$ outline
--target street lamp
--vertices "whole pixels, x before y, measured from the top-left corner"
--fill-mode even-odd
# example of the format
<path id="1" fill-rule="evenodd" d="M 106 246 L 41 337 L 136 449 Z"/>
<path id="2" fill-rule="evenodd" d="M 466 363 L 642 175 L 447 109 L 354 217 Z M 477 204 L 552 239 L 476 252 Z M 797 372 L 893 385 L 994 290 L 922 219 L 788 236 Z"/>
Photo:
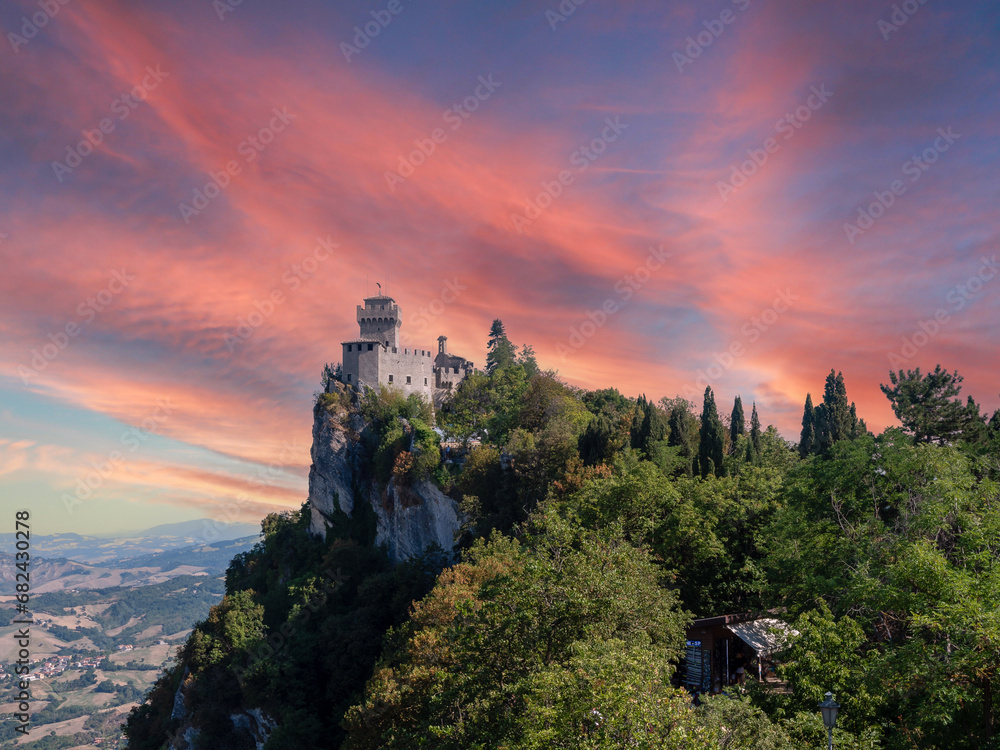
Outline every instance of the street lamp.
<path id="1" fill-rule="evenodd" d="M 833 699 L 833 694 L 829 691 L 824 694 L 827 699 L 819 704 L 824 724 L 828 730 L 828 744 L 829 750 L 833 750 L 832 732 L 835 727 L 838 713 L 840 706 Z"/>

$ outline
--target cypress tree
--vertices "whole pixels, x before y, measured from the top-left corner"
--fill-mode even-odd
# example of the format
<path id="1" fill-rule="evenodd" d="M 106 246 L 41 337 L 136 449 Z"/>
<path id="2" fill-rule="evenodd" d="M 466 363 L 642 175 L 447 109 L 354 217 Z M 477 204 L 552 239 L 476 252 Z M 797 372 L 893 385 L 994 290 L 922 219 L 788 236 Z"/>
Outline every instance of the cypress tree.
<path id="1" fill-rule="evenodd" d="M 706 477 L 709 472 L 724 471 L 723 457 L 724 453 L 724 427 L 719 417 L 712 387 L 707 387 L 705 392 L 703 408 L 701 416 L 699 451 L 699 465 L 702 470 L 702 476 Z"/>
<path id="2" fill-rule="evenodd" d="M 632 422 L 630 430 L 630 447 L 636 450 L 643 450 L 642 431 L 642 427 L 646 417 L 646 413 L 648 406 L 644 393 L 637 399 L 635 409 L 633 413 Z"/>
<path id="3" fill-rule="evenodd" d="M 585 465 L 590 466 L 596 465 L 610 459 L 613 453 L 614 426 L 606 414 L 602 414 L 592 419 L 578 440 L 578 450 Z"/>
<path id="4" fill-rule="evenodd" d="M 815 420 L 816 416 L 811 397 L 811 394 L 807 394 L 802 420 L 802 429 L 800 435 L 798 450 L 801 458 L 804 458 L 814 451 L 816 441 Z"/>
<path id="5" fill-rule="evenodd" d="M 832 369 L 826 380 L 824 391 L 824 404 L 826 408 L 830 442 L 834 443 L 850 437 L 854 426 L 851 421 L 850 406 L 848 402 L 845 382 L 841 371 L 835 374 Z"/>
<path id="6" fill-rule="evenodd" d="M 758 460 L 762 455 L 761 426 L 756 407 L 755 402 L 753 402 L 752 409 L 750 433 L 750 444 L 748 450 L 752 450 Z"/>
<path id="7" fill-rule="evenodd" d="M 826 454 L 835 442 L 846 439 L 853 439 L 861 434 L 861 423 L 857 417 L 855 404 L 848 402 L 846 386 L 842 373 L 831 369 L 825 381 L 823 402 L 814 411 L 814 427 L 815 439 L 813 452 Z"/>
<path id="8" fill-rule="evenodd" d="M 696 459 L 696 450 L 691 437 L 694 424 L 694 417 L 688 409 L 686 403 L 675 403 L 670 412 L 668 423 L 668 446 L 680 446 L 680 455 L 688 460 L 688 464 L 686 472 L 688 476 L 693 475 L 694 471 L 693 463 Z"/>
<path id="9" fill-rule="evenodd" d="M 654 404 L 650 402 L 646 406 L 645 415 L 639 432 L 639 448 L 650 458 L 653 454 L 653 447 L 656 442 L 664 440 L 667 436 L 668 427 L 659 408 Z"/>
<path id="10" fill-rule="evenodd" d="M 738 394 L 735 399 L 734 406 L 731 414 L 730 431 L 730 453 L 735 453 L 739 437 L 745 434 L 746 423 L 741 398 Z"/>

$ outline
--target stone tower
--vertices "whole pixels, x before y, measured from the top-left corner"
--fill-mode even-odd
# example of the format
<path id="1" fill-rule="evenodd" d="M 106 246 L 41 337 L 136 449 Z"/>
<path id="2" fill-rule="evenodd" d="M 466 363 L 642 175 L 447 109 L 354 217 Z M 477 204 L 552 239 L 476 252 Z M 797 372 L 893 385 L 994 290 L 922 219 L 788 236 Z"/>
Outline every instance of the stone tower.
<path id="1" fill-rule="evenodd" d="M 399 342 L 399 329 L 401 325 L 400 309 L 392 297 L 381 295 L 364 298 L 365 306 L 357 306 L 357 320 L 360 330 L 360 338 L 367 341 L 377 341 L 390 348 L 398 348 Z"/>

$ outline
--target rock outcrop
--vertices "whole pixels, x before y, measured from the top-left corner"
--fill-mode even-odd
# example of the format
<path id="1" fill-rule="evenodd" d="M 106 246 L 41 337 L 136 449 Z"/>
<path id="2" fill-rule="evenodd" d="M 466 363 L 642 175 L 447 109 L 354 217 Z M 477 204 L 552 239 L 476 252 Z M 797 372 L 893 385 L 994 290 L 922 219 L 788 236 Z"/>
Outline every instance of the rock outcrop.
<path id="1" fill-rule="evenodd" d="M 338 512 L 353 518 L 357 503 L 367 503 L 377 518 L 376 544 L 385 547 L 391 559 L 397 563 L 419 554 L 435 544 L 447 551 L 453 548 L 456 534 L 462 522 L 457 502 L 443 493 L 432 481 L 424 480 L 403 486 L 393 477 L 383 489 L 372 476 L 371 467 L 365 464 L 369 459 L 360 438 L 368 426 L 356 409 L 347 405 L 352 391 L 339 389 L 328 407 L 317 405 L 314 414 L 312 462 L 309 478 L 309 503 L 311 514 L 310 532 L 323 536 Z"/>

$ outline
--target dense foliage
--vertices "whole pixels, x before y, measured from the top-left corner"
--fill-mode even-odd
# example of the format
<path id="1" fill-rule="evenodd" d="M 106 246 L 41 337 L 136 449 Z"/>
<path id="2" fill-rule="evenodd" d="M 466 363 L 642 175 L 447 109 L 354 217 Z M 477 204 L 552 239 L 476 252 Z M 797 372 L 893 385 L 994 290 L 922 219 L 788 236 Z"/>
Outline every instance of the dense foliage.
<path id="1" fill-rule="evenodd" d="M 308 513 L 267 517 L 259 547 L 232 560 L 224 599 L 194 631 L 178 661 L 129 719 L 130 748 L 158 748 L 178 724 L 169 717 L 179 685 L 195 709 L 200 747 L 250 747 L 229 716 L 259 707 L 277 723 L 265 748 L 642 748 L 784 750 L 825 747 L 826 733 L 815 706 L 828 689 L 843 705 L 835 739 L 837 750 L 998 750 L 996 706 L 1000 675 L 1000 413 L 987 420 L 975 402 L 957 400 L 960 376 L 946 371 L 893 373 L 884 389 L 903 425 L 874 436 L 849 400 L 843 374 L 830 371 L 818 406 L 807 395 L 799 445 L 788 443 L 752 409 L 748 420 L 740 397 L 721 413 L 711 387 L 699 406 L 680 399 L 628 398 L 614 389 L 582 391 L 539 369 L 528 346 L 517 352 L 499 319 L 490 331 L 488 369 L 466 379 L 436 415 L 422 401 L 383 390 L 352 401 L 342 393 L 324 394 L 316 407 L 365 424 L 360 434 L 376 482 L 434 481 L 459 501 L 466 518 L 455 559 L 436 554 L 393 567 L 374 543 L 372 512 L 359 502 L 353 517 L 337 517 L 324 542 L 306 534 Z M 793 628 L 777 670 L 787 689 L 776 693 L 755 682 L 724 696 L 696 700 L 677 688 L 676 670 L 690 617 L 767 611 Z M 434 424 L 466 447 L 443 463 Z"/>

